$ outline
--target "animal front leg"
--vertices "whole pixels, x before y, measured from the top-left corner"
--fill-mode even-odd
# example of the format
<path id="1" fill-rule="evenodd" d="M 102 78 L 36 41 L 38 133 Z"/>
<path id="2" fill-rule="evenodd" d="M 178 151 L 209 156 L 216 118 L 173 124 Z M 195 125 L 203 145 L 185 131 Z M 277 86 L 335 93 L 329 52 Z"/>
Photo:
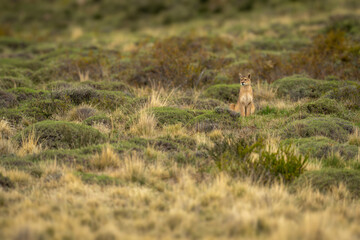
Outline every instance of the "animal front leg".
<path id="1" fill-rule="evenodd" d="M 240 112 L 241 116 L 246 116 L 246 112 L 245 105 L 240 105 Z"/>

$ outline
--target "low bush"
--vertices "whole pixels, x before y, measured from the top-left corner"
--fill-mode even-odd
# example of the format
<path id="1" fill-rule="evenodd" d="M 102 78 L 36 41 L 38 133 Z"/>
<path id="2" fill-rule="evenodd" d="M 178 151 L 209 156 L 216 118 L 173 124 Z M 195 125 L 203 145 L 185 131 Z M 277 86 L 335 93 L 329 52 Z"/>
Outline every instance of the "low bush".
<path id="1" fill-rule="evenodd" d="M 288 139 L 283 142 L 287 144 L 291 143 L 297 146 L 301 154 L 320 159 L 324 158 L 328 158 L 337 153 L 346 160 L 354 159 L 358 153 L 358 147 L 356 146 L 349 145 L 345 143 L 341 144 L 334 140 L 321 136 L 317 136 L 313 137 L 294 139 Z"/>
<path id="2" fill-rule="evenodd" d="M 5 76 L 1 76 L 0 79 L 0 89 L 7 89 L 21 87 L 31 87 L 32 85 L 32 81 L 24 77 Z"/>
<path id="3" fill-rule="evenodd" d="M 78 106 L 69 111 L 68 116 L 68 120 L 73 121 L 83 121 L 88 118 L 93 116 L 97 113 L 97 109 L 93 108 L 92 106 L 86 105 L 82 105 Z"/>
<path id="4" fill-rule="evenodd" d="M 171 125 L 179 123 L 184 124 L 188 123 L 191 119 L 193 119 L 196 113 L 195 111 L 181 109 L 177 108 L 169 107 L 155 107 L 150 109 L 150 110 L 154 115 L 157 120 L 158 124 L 162 126 L 163 125 Z"/>
<path id="5" fill-rule="evenodd" d="M 198 131 L 202 131 L 209 132 L 215 129 L 237 129 L 241 128 L 240 116 L 241 115 L 237 113 L 229 110 L 230 109 L 224 108 L 217 108 L 213 111 L 207 111 L 204 113 L 200 115 L 193 118 L 187 125 L 189 127 L 193 128 Z"/>
<path id="6" fill-rule="evenodd" d="M 92 144 L 96 144 L 101 143 L 105 141 L 105 136 L 103 135 L 97 130 L 91 127 L 81 124 L 77 124 L 69 122 L 61 121 L 52 121 L 49 120 L 45 121 L 39 122 L 26 128 L 20 133 L 15 136 L 15 140 L 20 144 L 23 137 L 27 137 L 31 131 L 35 131 L 36 138 L 38 139 L 38 143 L 44 147 L 52 149 L 67 148 L 77 148 L 85 146 Z"/>
<path id="7" fill-rule="evenodd" d="M 10 108 L 16 106 L 18 103 L 14 94 L 0 90 L 0 108 Z"/>
<path id="8" fill-rule="evenodd" d="M 110 127 L 111 125 L 111 119 L 107 116 L 103 114 L 98 114 L 100 115 L 96 115 L 86 118 L 83 122 L 83 123 L 90 126 L 96 123 L 100 123 L 105 125 L 106 126 Z"/>
<path id="9" fill-rule="evenodd" d="M 47 98 L 49 95 L 49 91 L 37 90 L 25 87 L 18 87 L 16 88 L 12 88 L 7 91 L 15 95 L 16 95 L 17 100 L 20 102 L 26 100 L 28 100 L 34 98 L 38 99 L 43 98 Z"/>
<path id="10" fill-rule="evenodd" d="M 302 98 L 317 98 L 321 96 L 321 95 L 339 85 L 339 83 L 335 81 L 326 81 L 313 79 L 300 75 L 292 75 L 294 76 L 287 77 L 280 79 L 276 80 L 272 85 L 273 87 L 277 89 L 277 95 L 280 97 L 288 97 L 292 100 L 296 101 Z"/>
<path id="11" fill-rule="evenodd" d="M 330 191 L 334 187 L 338 186 L 341 183 L 345 185 L 354 198 L 360 197 L 360 171 L 356 170 L 344 169 L 336 169 L 328 168 L 326 169 L 318 170 L 314 171 L 310 171 L 305 173 L 293 182 L 292 187 L 294 190 L 299 189 L 308 186 L 309 182 L 313 189 L 315 189 L 320 191 L 324 193 Z"/>
<path id="12" fill-rule="evenodd" d="M 360 109 L 360 85 L 349 85 L 342 87 L 333 89 L 325 95 L 325 97 L 330 98 L 342 103 L 343 104 L 348 108 L 353 109 Z"/>
<path id="13" fill-rule="evenodd" d="M 310 117 L 304 119 L 298 120 L 291 122 L 284 127 L 281 133 L 283 138 L 301 138 L 317 136 L 323 136 L 340 142 L 344 142 L 348 140 L 348 135 L 354 131 L 354 127 L 352 123 L 348 121 L 339 118 L 333 117 Z"/>
<path id="14" fill-rule="evenodd" d="M 270 183 L 276 180 L 282 180 L 285 182 L 290 182 L 301 175 L 305 170 L 307 161 L 307 157 L 296 155 L 291 146 L 281 146 L 275 151 L 270 150 L 261 139 L 252 144 L 247 143 L 244 139 L 237 140 L 233 138 L 229 138 L 215 144 L 215 146 L 209 150 L 209 155 L 211 156 L 219 170 L 228 172 L 235 176 L 247 176 L 256 181 L 261 181 L 265 183 Z M 254 156 L 255 153 L 258 156 Z"/>
<path id="15" fill-rule="evenodd" d="M 321 114 L 328 115 L 332 114 L 336 115 L 340 117 L 343 116 L 346 111 L 344 107 L 337 101 L 332 99 L 326 98 L 321 98 L 317 100 L 307 103 L 301 106 L 301 110 L 303 110 L 311 114 Z"/>
<path id="16" fill-rule="evenodd" d="M 211 86 L 204 91 L 202 95 L 203 97 L 216 99 L 220 100 L 224 102 L 231 102 L 233 103 L 237 101 L 239 95 L 240 85 L 241 84 L 233 84 L 229 85 L 225 84 L 217 84 L 219 85 L 215 85 Z"/>

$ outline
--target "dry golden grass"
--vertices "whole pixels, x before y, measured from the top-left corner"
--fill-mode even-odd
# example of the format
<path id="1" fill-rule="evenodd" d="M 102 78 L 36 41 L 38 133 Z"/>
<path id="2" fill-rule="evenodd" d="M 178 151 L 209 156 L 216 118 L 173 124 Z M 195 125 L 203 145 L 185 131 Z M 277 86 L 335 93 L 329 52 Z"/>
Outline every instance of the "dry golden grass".
<path id="1" fill-rule="evenodd" d="M 7 139 L 14 135 L 15 130 L 14 129 L 7 120 L 3 119 L 1 120 L 0 121 L 0 139 Z"/>
<path id="2" fill-rule="evenodd" d="M 194 175 L 194 169 L 184 168 L 169 169 L 154 165 L 146 167 L 144 161 L 136 154 L 128 156 L 116 174 L 129 183 L 119 186 L 103 186 L 83 184 L 81 180 L 73 174 L 71 169 L 64 169 L 64 176 L 51 187 L 43 187 L 50 183 L 37 184 L 25 192 L 17 189 L 7 192 L 0 190 L 0 197 L 7 210 L 0 215 L 1 226 L 0 237 L 4 239 L 18 239 L 25 236 L 29 239 L 61 239 L 65 238 L 80 239 L 155 239 L 235 239 L 239 238 L 250 239 L 356 239 L 359 234 L 358 226 L 360 222 L 360 208 L 357 202 L 351 199 L 348 191 L 343 185 L 333 188 L 329 194 L 322 194 L 307 187 L 301 189 L 291 195 L 283 184 L 275 184 L 269 187 L 257 186 L 245 180 L 233 179 L 225 174 L 217 174 L 207 181 L 197 182 Z M 23 181 L 31 181 L 27 175 L 11 172 L 8 176 L 19 183 Z M 177 171 L 177 181 L 171 181 L 172 171 Z"/>
<path id="3" fill-rule="evenodd" d="M 16 149 L 11 141 L 12 140 L 5 139 L 1 139 L 0 137 L 0 154 L 3 155 L 12 154 L 16 152 Z"/>
<path id="4" fill-rule="evenodd" d="M 33 131 L 30 131 L 28 136 L 22 136 L 22 140 L 21 145 L 17 150 L 16 154 L 21 157 L 31 154 L 36 154 L 41 152 L 42 151 L 42 147 L 41 144 L 38 143 L 38 137 L 36 137 L 36 135 L 35 130 L 31 130 Z"/>
<path id="5" fill-rule="evenodd" d="M 105 145 L 103 148 L 101 153 L 99 154 L 95 154 L 91 160 L 90 161 L 90 166 L 97 170 L 104 170 L 110 168 L 114 169 L 119 167 L 120 163 L 120 159 L 117 153 L 115 153 L 115 152 L 110 145 Z"/>
<path id="6" fill-rule="evenodd" d="M 148 137 L 149 138 L 153 137 L 157 134 L 155 130 L 157 123 L 156 119 L 153 113 L 149 112 L 146 107 L 140 111 L 139 116 L 135 123 L 130 127 L 130 133 L 139 136 L 147 138 Z"/>
<path id="7" fill-rule="evenodd" d="M 360 132 L 359 128 L 355 128 L 355 130 L 353 134 L 349 135 L 349 144 L 359 146 L 360 148 Z"/>

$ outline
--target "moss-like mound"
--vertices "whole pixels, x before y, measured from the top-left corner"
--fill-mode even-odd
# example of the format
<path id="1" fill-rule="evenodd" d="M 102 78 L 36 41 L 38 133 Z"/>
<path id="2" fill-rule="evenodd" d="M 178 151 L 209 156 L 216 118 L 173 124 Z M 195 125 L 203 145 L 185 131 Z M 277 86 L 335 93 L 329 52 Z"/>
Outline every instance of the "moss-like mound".
<path id="1" fill-rule="evenodd" d="M 130 96 L 132 96 L 134 95 L 134 91 L 131 87 L 126 84 L 122 82 L 114 81 L 109 82 L 105 81 L 98 82 L 90 81 L 84 81 L 86 82 L 81 82 L 80 85 L 85 86 L 86 86 L 99 90 L 118 91 L 120 91 Z"/>
<path id="2" fill-rule="evenodd" d="M 28 137 L 34 129 L 35 134 L 39 141 L 44 147 L 56 149 L 61 148 L 77 148 L 85 146 L 92 144 L 96 144 L 101 143 L 105 141 L 105 136 L 95 129 L 91 127 L 81 124 L 77 124 L 69 122 L 61 121 L 49 121 L 51 120 L 39 122 L 28 127 L 14 138 L 21 144 L 22 137 Z"/>
<path id="3" fill-rule="evenodd" d="M 22 101 L 34 98 L 44 98 L 50 95 L 48 91 L 38 90 L 33 89 L 25 87 L 16 87 L 18 88 L 14 88 L 7 90 L 12 93 L 17 96 L 16 97 L 18 101 Z"/>
<path id="4" fill-rule="evenodd" d="M 240 128 L 240 115 L 227 109 L 219 108 L 217 108 L 213 111 L 208 111 L 205 113 L 198 116 L 191 120 L 187 125 L 194 128 L 198 131 L 203 131 L 208 132 L 214 129 L 218 129 L 220 128 L 225 129 Z"/>
<path id="5" fill-rule="evenodd" d="M 335 81 L 329 81 L 312 79 L 301 75 L 295 75 L 293 76 L 287 77 L 280 79 L 276 80 L 272 85 L 273 87 L 277 89 L 277 93 L 279 97 L 289 97 L 293 100 L 298 100 L 302 98 L 318 98 L 324 93 L 338 86 L 339 83 Z"/>
<path id="6" fill-rule="evenodd" d="M 299 189 L 306 186 L 310 183 L 313 188 L 318 190 L 322 192 L 330 191 L 332 187 L 337 186 L 341 183 L 345 184 L 345 185 L 354 198 L 360 197 L 360 171 L 356 170 L 344 169 L 324 169 L 322 170 L 314 171 L 310 171 L 305 173 L 295 180 L 292 184 L 292 189 Z"/>
<path id="7" fill-rule="evenodd" d="M 150 109 L 150 110 L 155 116 L 160 126 L 161 125 L 170 125 L 179 123 L 184 124 L 188 123 L 199 112 L 195 111 L 187 110 L 171 107 L 155 107 Z"/>
<path id="8" fill-rule="evenodd" d="M 18 103 L 14 94 L 0 90 L 0 108 L 8 108 L 16 106 Z"/>
<path id="9" fill-rule="evenodd" d="M 326 137 L 318 136 L 313 137 L 294 139 L 288 139 L 283 142 L 287 143 L 291 143 L 295 144 L 298 148 L 301 154 L 305 155 L 308 154 L 312 157 L 319 158 L 329 157 L 334 153 L 338 153 L 347 160 L 353 159 L 357 156 L 358 152 L 358 147 L 356 146 L 345 144 L 340 144 L 334 140 L 330 139 Z"/>
<path id="10" fill-rule="evenodd" d="M 300 138 L 316 136 L 324 136 L 337 141 L 344 142 L 348 139 L 348 135 L 354 131 L 354 127 L 352 123 L 348 121 L 339 118 L 325 117 L 310 117 L 304 119 L 298 120 L 290 123 L 285 126 L 281 133 L 283 138 Z"/>
<path id="11" fill-rule="evenodd" d="M 332 99 L 325 98 L 321 98 L 317 100 L 309 103 L 304 104 L 301 108 L 309 113 L 314 114 L 334 114 L 341 115 L 343 114 L 345 110 L 344 108 L 339 102 Z"/>
<path id="12" fill-rule="evenodd" d="M 1 76 L 0 79 L 0 88 L 4 89 L 8 89 L 18 87 L 30 87 L 32 86 L 32 82 L 28 79 L 24 77 L 5 76 Z"/>
<path id="13" fill-rule="evenodd" d="M 240 88 L 240 84 L 233 84 L 229 85 L 225 84 L 217 84 L 219 85 L 215 85 L 211 86 L 204 91 L 202 95 L 203 97 L 217 99 L 226 102 L 236 102 L 238 98 Z"/>
<path id="14" fill-rule="evenodd" d="M 100 123 L 105 125 L 107 126 L 111 126 L 111 119 L 107 116 L 103 114 L 98 115 L 92 116 L 84 120 L 83 123 L 87 125 L 92 125 L 96 123 Z"/>
<path id="15" fill-rule="evenodd" d="M 183 97 L 181 98 L 173 99 L 172 101 L 174 105 L 179 106 L 190 106 L 195 109 L 202 110 L 212 110 L 217 107 L 224 107 L 226 106 L 225 103 L 219 100 L 215 99 L 207 98 L 203 98 L 195 99 L 191 97 Z"/>
<path id="16" fill-rule="evenodd" d="M 82 86 L 80 87 L 76 87 L 61 89 L 52 92 L 55 99 L 70 100 L 73 104 L 78 105 L 82 103 L 85 103 L 97 105 L 98 108 L 106 109 L 110 109 L 114 110 L 118 107 L 129 107 L 130 101 L 131 103 L 131 98 L 125 94 L 121 92 L 116 91 L 98 90 L 92 88 L 88 86 Z"/>
<path id="17" fill-rule="evenodd" d="M 349 85 L 343 87 L 334 89 L 328 92 L 325 96 L 325 97 L 330 98 L 342 103 L 347 107 L 351 109 L 360 109 L 360 85 Z"/>

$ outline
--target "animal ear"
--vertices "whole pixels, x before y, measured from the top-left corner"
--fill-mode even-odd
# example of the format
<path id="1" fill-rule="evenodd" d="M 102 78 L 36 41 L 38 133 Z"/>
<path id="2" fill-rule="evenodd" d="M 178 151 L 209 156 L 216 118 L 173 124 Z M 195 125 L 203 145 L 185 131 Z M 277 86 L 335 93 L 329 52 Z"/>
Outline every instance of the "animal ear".
<path id="1" fill-rule="evenodd" d="M 248 76 L 249 80 L 251 78 L 251 74 L 249 72 Z"/>

